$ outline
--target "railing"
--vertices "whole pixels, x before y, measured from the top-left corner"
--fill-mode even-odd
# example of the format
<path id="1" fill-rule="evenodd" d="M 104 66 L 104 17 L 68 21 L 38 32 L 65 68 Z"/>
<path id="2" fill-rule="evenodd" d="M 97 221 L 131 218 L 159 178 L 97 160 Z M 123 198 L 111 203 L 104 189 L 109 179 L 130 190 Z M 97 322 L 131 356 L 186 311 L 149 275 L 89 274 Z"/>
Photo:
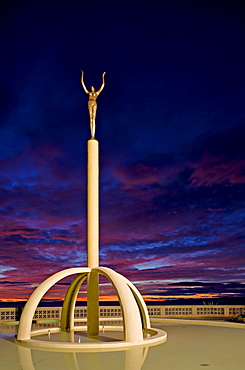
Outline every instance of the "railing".
<path id="1" fill-rule="evenodd" d="M 211 318 L 224 319 L 241 314 L 245 314 L 245 305 L 238 305 L 234 306 L 230 305 L 185 305 L 181 306 L 174 305 L 170 306 L 148 306 L 149 317 L 154 318 Z M 53 320 L 55 319 L 60 320 L 62 307 L 38 307 L 35 312 L 33 320 Z M 20 308 L 0 308 L 0 322 L 18 321 L 20 316 Z M 118 318 L 122 317 L 122 312 L 120 306 L 100 306 L 100 318 Z M 75 321 L 86 318 L 87 316 L 87 307 L 80 307 L 76 306 L 74 314 Z"/>

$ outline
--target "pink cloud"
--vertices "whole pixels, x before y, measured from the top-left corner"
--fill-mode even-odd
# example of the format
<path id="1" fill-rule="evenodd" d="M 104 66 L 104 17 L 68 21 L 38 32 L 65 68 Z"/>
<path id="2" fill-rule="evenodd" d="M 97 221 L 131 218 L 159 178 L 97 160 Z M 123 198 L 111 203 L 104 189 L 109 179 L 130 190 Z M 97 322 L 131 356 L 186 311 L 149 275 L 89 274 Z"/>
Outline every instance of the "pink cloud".
<path id="1" fill-rule="evenodd" d="M 27 239 L 39 239 L 37 240 L 41 239 L 45 239 L 45 238 L 44 236 L 32 234 L 33 235 L 29 234 L 30 235 L 26 234 L 20 234 L 21 237 Z"/>
<path id="2" fill-rule="evenodd" d="M 198 164 L 190 161 L 189 161 L 159 168 L 145 165 L 141 163 L 136 164 L 130 167 L 122 166 L 113 168 L 113 175 L 117 180 L 123 184 L 124 190 L 126 189 L 137 188 L 138 185 L 145 186 L 154 184 L 158 184 L 166 186 L 171 185 L 179 176 L 182 171 L 189 169 L 193 170 L 190 180 L 192 186 L 211 186 L 215 184 L 232 185 L 245 183 L 245 160 L 237 160 L 239 159 L 229 160 L 223 156 L 214 156 L 208 153 L 206 153 Z M 151 199 L 160 191 L 152 188 L 147 196 Z"/>
<path id="3" fill-rule="evenodd" d="M 146 166 L 141 163 L 139 163 L 130 168 L 126 167 L 122 168 L 124 169 L 118 168 L 118 167 L 114 169 L 114 173 L 113 173 L 116 178 L 116 179 L 125 184 L 126 188 L 140 184 L 145 184 L 145 185 L 154 183 L 159 182 L 160 172 L 157 168 L 153 167 Z"/>
<path id="4" fill-rule="evenodd" d="M 124 185 L 124 189 L 132 188 L 138 185 L 144 185 L 142 186 L 150 185 L 156 183 L 163 185 L 168 185 L 174 182 L 180 173 L 185 170 L 191 168 L 195 168 L 196 164 L 189 161 L 180 163 L 170 166 L 166 166 L 159 168 L 151 166 L 147 166 L 142 163 L 138 163 L 133 166 L 129 167 L 123 166 L 113 168 L 113 176 Z"/>
<path id="5" fill-rule="evenodd" d="M 213 156 L 207 153 L 204 156 L 199 164 L 190 177 L 191 183 L 194 186 L 211 186 L 217 184 L 229 185 L 240 184 L 245 184 L 245 160 L 231 160 L 227 161 L 225 157 L 221 156 Z"/>

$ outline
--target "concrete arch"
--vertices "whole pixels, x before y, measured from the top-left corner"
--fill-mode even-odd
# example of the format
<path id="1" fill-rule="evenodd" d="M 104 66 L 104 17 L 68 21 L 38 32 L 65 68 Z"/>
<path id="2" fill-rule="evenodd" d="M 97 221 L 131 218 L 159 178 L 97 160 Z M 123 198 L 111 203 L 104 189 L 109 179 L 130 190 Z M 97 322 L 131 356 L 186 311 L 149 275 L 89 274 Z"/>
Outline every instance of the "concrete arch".
<path id="1" fill-rule="evenodd" d="M 150 321 L 150 320 L 147 307 L 140 293 L 136 287 L 126 278 L 122 275 L 121 275 L 125 280 L 127 284 L 131 290 L 136 300 L 137 304 L 138 304 L 142 319 L 142 325 L 144 329 L 146 329 L 151 328 Z"/>
<path id="2" fill-rule="evenodd" d="M 106 267 L 96 267 L 91 270 L 91 274 L 98 273 L 104 275 L 112 284 L 117 293 L 120 303 L 122 311 L 123 316 L 124 334 L 124 340 L 128 342 L 135 342 L 143 340 L 143 324 L 141 320 L 140 312 L 142 313 L 142 317 L 145 317 L 145 324 L 147 321 L 148 312 L 144 310 L 144 306 L 138 305 L 136 297 L 140 293 L 133 290 L 129 285 L 127 279 L 118 273 L 111 269 Z"/>
<path id="3" fill-rule="evenodd" d="M 65 330 L 70 329 L 74 327 L 74 312 L 77 295 L 81 285 L 87 277 L 89 272 L 85 272 L 85 273 L 80 274 L 74 278 L 74 279 L 71 283 L 68 289 L 63 303 L 61 315 L 61 325 L 60 323 L 61 330 Z"/>
<path id="4" fill-rule="evenodd" d="M 92 270 L 89 268 L 81 268 L 72 268 L 61 271 L 53 275 L 47 279 L 37 287 L 30 297 L 25 306 L 22 313 L 18 329 L 17 340 L 23 340 L 30 339 L 31 333 L 31 326 L 33 317 L 38 304 L 47 291 L 57 282 L 62 279 L 66 277 L 71 275 L 84 273 L 88 273 Z"/>

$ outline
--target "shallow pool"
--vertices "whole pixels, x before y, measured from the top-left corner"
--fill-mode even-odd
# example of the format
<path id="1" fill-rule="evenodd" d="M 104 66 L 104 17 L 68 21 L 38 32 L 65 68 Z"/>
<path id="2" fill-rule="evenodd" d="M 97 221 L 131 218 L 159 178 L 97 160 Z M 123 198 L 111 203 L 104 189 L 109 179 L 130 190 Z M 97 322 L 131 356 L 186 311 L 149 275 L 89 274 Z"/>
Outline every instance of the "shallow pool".
<path id="1" fill-rule="evenodd" d="M 159 322 L 152 322 L 152 326 L 167 331 L 168 338 L 165 343 L 152 347 L 146 348 L 142 347 L 130 350 L 110 352 L 88 353 L 70 353 L 35 350 L 16 345 L 14 342 L 14 337 L 17 329 L 17 325 L 0 325 L 0 369 L 7 370 L 59 370 L 67 369 L 72 370 L 85 369 L 98 370 L 151 370 L 155 369 L 178 370 L 190 370 L 206 368 L 217 370 L 245 370 L 245 328 L 216 326 L 212 325 L 201 325 L 198 323 L 190 323 L 183 321 L 175 322 L 165 321 Z"/>

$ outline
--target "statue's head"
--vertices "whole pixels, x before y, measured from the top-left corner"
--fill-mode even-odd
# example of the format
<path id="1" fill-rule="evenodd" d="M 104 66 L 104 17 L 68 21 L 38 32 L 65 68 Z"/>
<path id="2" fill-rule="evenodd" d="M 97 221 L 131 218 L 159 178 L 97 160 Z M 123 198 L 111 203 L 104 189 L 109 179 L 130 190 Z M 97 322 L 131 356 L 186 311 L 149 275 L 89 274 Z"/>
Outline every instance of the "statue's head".
<path id="1" fill-rule="evenodd" d="M 93 86 L 91 86 L 91 92 L 95 92 L 95 90 Z"/>

